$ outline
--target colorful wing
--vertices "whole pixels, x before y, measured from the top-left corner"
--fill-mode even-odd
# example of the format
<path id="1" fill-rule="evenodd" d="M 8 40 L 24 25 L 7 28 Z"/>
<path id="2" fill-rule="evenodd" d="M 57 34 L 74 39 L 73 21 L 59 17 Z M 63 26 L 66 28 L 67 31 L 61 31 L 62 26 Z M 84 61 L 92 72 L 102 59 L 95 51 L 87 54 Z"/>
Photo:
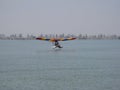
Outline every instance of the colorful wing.
<path id="1" fill-rule="evenodd" d="M 35 38 L 38 40 L 42 40 L 46 41 L 55 42 L 56 40 L 59 41 L 66 41 L 71 40 L 75 40 L 77 38 L 52 38 L 48 39 L 43 37 Z"/>
<path id="2" fill-rule="evenodd" d="M 39 37 L 35 39 L 40 40 L 48 41 L 51 40 L 43 37 Z"/>
<path id="3" fill-rule="evenodd" d="M 56 40 L 61 41 L 66 41 L 71 40 L 75 40 L 77 38 L 59 38 Z"/>
<path id="4" fill-rule="evenodd" d="M 57 39 L 54 38 L 50 38 L 50 39 L 42 37 L 39 37 L 35 39 L 40 40 L 41 40 L 53 42 Z"/>

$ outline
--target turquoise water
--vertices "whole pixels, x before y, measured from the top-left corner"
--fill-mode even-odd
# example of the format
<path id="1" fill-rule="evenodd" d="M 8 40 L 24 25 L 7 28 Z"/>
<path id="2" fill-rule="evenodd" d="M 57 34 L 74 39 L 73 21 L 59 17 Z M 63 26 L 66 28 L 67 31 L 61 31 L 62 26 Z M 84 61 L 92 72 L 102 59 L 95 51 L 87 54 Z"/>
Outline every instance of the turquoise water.
<path id="1" fill-rule="evenodd" d="M 5 40 L 6 41 L 2 40 L 0 42 L 0 90 L 120 90 L 120 41 L 118 40 L 78 40 L 72 41 L 60 42 L 64 48 L 60 50 L 53 50 L 51 47 L 51 42 L 32 40 L 19 40 L 17 41 L 13 40 L 9 41 Z"/>

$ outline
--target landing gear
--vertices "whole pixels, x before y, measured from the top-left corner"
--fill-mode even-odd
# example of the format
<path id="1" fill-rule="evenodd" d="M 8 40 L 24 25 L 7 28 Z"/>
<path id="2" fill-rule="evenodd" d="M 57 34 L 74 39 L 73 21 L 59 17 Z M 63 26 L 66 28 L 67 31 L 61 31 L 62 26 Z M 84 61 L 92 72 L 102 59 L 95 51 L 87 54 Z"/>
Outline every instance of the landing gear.
<path id="1" fill-rule="evenodd" d="M 57 46 L 55 47 L 57 48 L 63 48 L 63 47 L 59 45 Z"/>

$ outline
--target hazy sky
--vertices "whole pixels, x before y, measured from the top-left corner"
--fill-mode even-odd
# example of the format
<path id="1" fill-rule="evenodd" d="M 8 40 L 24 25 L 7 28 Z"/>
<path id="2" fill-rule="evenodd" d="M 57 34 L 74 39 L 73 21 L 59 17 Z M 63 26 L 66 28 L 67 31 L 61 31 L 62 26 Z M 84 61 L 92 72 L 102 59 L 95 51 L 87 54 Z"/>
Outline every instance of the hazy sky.
<path id="1" fill-rule="evenodd" d="M 119 34 L 120 36 L 120 0 L 0 0 L 0 34 L 12 34 L 16 33 L 16 34 L 20 33 L 25 34 L 42 34 L 40 33 L 47 34 L 63 34 L 61 33 L 70 34 L 101 34 L 99 33 L 106 34 Z"/>

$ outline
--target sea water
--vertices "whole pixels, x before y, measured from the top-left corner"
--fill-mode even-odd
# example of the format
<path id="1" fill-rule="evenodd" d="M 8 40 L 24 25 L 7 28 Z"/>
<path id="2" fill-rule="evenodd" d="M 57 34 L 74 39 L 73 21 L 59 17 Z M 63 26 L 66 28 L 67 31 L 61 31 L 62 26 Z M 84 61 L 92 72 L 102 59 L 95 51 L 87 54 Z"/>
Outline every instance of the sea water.
<path id="1" fill-rule="evenodd" d="M 60 45 L 61 43 L 63 47 L 64 48 L 55 50 L 50 46 L 53 45 L 49 42 L 36 40 L 1 40 L 0 43 L 0 90 L 120 90 L 120 41 L 118 40 L 78 40 L 72 41 L 60 42 Z"/>

